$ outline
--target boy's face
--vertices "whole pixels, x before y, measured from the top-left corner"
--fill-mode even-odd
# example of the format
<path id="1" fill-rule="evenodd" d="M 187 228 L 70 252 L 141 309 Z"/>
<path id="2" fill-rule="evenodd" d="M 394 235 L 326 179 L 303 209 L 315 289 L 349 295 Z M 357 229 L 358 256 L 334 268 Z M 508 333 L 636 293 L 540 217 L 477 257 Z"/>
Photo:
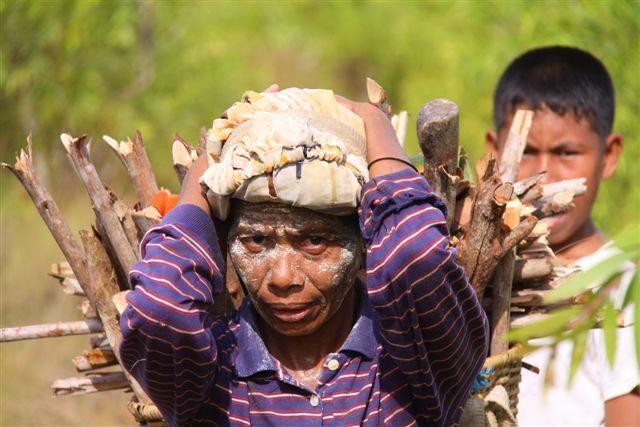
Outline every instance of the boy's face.
<path id="1" fill-rule="evenodd" d="M 229 241 L 230 256 L 241 279 L 245 284 L 252 302 L 264 322 L 277 333 L 289 336 L 304 336 L 316 331 L 338 312 L 348 294 L 352 291 L 362 255 L 359 234 L 337 218 L 303 209 L 265 203 L 261 204 L 245 204 L 238 209 L 236 220 L 230 232 Z M 349 322 L 354 313 L 345 313 Z"/>
<path id="2" fill-rule="evenodd" d="M 563 214 L 548 219 L 551 230 L 549 240 L 551 247 L 557 250 L 576 241 L 576 236 L 580 236 L 584 228 L 591 226 L 591 210 L 595 200 L 600 180 L 612 176 L 616 166 L 622 139 L 617 135 L 610 135 L 603 144 L 598 134 L 592 128 L 589 121 L 585 119 L 576 120 L 573 114 L 568 113 L 561 116 L 544 106 L 535 112 L 518 176 L 518 180 L 546 171 L 543 183 L 548 183 L 582 177 L 586 178 L 587 193 L 574 199 L 575 207 Z M 511 116 L 505 126 L 496 133 L 487 132 L 487 147 L 494 151 L 501 149 L 506 140 L 513 116 Z"/>

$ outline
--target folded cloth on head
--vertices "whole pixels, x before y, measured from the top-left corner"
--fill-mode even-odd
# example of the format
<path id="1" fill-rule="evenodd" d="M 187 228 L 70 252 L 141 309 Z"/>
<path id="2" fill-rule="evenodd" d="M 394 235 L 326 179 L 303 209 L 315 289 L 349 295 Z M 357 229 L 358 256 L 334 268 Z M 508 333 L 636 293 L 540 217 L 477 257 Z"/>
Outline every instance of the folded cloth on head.
<path id="1" fill-rule="evenodd" d="M 199 181 L 207 187 L 214 215 L 222 219 L 228 216 L 229 196 L 250 202 L 275 202 L 336 215 L 347 215 L 355 212 L 359 201 L 360 188 L 368 179 L 364 125 L 360 117 L 336 102 L 333 92 L 329 90 L 289 88 L 275 93 L 247 92 L 242 99 L 227 110 L 227 118 L 216 119 L 207 134 L 207 152 L 210 165 Z"/>

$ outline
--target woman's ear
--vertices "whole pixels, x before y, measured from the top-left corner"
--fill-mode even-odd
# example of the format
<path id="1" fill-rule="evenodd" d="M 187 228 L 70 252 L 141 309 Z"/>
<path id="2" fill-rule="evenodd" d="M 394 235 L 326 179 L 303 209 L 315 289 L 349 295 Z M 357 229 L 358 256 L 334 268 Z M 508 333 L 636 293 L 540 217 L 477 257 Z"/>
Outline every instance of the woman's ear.
<path id="1" fill-rule="evenodd" d="M 486 151 L 492 153 L 497 159 L 499 150 L 497 140 L 497 135 L 496 131 L 492 130 L 487 130 L 485 134 L 485 147 Z"/>
<path id="2" fill-rule="evenodd" d="M 603 157 L 603 164 L 601 176 L 602 179 L 606 179 L 610 177 L 615 173 L 623 145 L 623 140 L 622 136 L 616 133 L 611 133 L 605 141 Z"/>

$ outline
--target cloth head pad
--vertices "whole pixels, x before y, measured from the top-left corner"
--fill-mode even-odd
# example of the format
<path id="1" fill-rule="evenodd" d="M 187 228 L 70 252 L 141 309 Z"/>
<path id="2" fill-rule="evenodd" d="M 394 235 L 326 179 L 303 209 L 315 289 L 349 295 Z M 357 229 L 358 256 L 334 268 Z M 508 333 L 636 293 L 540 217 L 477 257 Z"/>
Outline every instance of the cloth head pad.
<path id="1" fill-rule="evenodd" d="M 243 96 L 243 101 L 235 104 L 228 110 L 226 119 L 216 119 L 207 134 L 207 151 L 210 166 L 199 181 L 208 188 L 207 194 L 215 216 L 226 220 L 229 208 L 229 196 L 249 202 L 275 202 L 335 215 L 348 215 L 354 213 L 358 205 L 361 185 L 368 180 L 364 126 L 359 117 L 336 102 L 332 91 L 291 88 L 275 93 L 248 93 Z"/>

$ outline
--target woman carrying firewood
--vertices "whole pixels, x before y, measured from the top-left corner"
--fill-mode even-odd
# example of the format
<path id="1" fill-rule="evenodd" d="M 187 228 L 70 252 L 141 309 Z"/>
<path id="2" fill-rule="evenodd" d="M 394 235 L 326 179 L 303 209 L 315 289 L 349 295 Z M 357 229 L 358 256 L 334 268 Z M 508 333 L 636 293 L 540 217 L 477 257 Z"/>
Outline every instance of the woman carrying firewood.
<path id="1" fill-rule="evenodd" d="M 141 247 L 143 258 L 130 272 L 134 291 L 128 295 L 128 306 L 121 318 L 123 363 L 154 401 L 170 425 L 321 425 L 450 426 L 456 424 L 472 383 L 485 358 L 487 346 L 487 319 L 461 268 L 456 264 L 444 217 L 446 208 L 406 157 L 385 114 L 374 106 L 335 97 L 331 91 L 290 89 L 274 93 L 250 93 L 228 110 L 225 118 L 216 120 L 208 135 L 208 156 L 200 156 L 185 178 L 178 206 L 144 237 Z M 239 310 L 224 318 L 210 315 L 213 300 L 224 285 L 225 266 L 212 215 L 226 221 L 229 254 L 247 296 Z M 365 257 L 367 273 L 366 284 L 356 277 Z M 201 189 L 201 181 L 208 189 L 206 198 Z"/>

